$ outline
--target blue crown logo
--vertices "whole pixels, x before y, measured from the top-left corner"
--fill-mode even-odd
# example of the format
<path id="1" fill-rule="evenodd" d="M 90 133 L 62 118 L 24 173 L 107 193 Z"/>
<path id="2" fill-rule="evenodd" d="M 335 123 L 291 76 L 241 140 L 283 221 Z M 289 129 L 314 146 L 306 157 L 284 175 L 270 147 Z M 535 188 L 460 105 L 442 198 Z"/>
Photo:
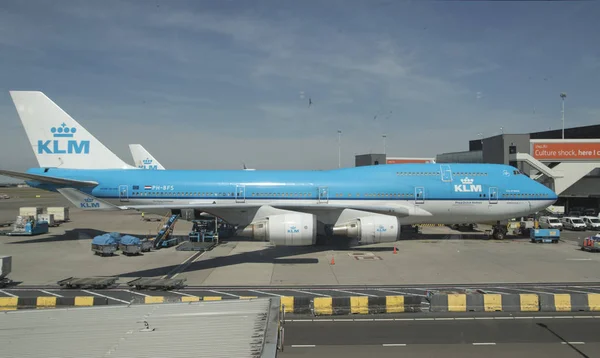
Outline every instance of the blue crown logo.
<path id="1" fill-rule="evenodd" d="M 57 138 L 71 138 L 73 137 L 77 130 L 75 127 L 71 128 L 67 127 L 65 123 L 63 123 L 58 127 L 52 127 L 50 130 L 54 137 Z"/>
<path id="2" fill-rule="evenodd" d="M 84 198 L 84 201 L 87 202 L 93 202 L 94 199 L 92 198 Z"/>
<path id="3" fill-rule="evenodd" d="M 144 159 L 143 162 L 143 164 L 151 164 L 152 162 L 152 160 L 150 159 Z"/>

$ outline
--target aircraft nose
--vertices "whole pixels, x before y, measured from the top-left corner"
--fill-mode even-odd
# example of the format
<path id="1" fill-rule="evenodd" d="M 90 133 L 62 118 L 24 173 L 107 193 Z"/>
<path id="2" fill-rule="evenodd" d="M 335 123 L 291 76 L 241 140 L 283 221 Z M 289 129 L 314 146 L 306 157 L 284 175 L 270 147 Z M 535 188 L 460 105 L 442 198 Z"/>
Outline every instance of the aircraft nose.
<path id="1" fill-rule="evenodd" d="M 542 200 L 539 200 L 537 204 L 537 209 L 542 210 L 552 205 L 558 200 L 558 196 L 554 191 L 542 184 L 536 182 L 537 188 L 538 186 L 538 191 L 542 196 Z"/>

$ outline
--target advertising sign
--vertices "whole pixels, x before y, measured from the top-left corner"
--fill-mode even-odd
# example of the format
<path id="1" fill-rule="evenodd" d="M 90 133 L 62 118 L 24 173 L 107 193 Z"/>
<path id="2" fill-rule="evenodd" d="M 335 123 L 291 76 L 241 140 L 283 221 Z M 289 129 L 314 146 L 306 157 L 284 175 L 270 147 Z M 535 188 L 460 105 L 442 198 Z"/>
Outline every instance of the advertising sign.
<path id="1" fill-rule="evenodd" d="M 600 142 L 566 142 L 532 142 L 532 151 L 531 155 L 536 159 L 542 161 L 600 161 Z"/>

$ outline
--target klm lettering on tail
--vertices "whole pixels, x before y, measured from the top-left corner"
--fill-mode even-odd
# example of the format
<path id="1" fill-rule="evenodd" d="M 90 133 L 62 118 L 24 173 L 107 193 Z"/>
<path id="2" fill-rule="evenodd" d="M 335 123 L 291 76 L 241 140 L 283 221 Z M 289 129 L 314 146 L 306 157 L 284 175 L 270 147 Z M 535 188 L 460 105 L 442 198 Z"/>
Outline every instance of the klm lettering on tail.
<path id="1" fill-rule="evenodd" d="M 142 161 L 142 165 L 138 165 L 138 168 L 143 169 L 159 170 L 157 165 L 151 165 L 153 162 L 153 160 L 149 159 L 145 159 Z"/>
<path id="2" fill-rule="evenodd" d="M 38 154 L 89 154 L 90 146 L 90 140 L 84 140 L 78 141 L 74 139 L 62 139 L 65 138 L 73 138 L 77 130 L 75 127 L 71 128 L 67 127 L 65 122 L 58 127 L 52 127 L 50 131 L 55 139 L 53 140 L 38 140 L 38 144 L 37 148 Z"/>
<path id="3" fill-rule="evenodd" d="M 86 198 L 83 200 L 85 201 L 80 203 L 80 208 L 100 208 L 100 203 L 95 203 L 93 198 Z"/>
<path id="4" fill-rule="evenodd" d="M 478 184 L 477 185 L 473 184 L 474 180 L 470 178 L 466 177 L 460 180 L 462 184 L 458 185 L 454 185 L 454 188 L 455 192 L 482 192 L 482 186 Z"/>

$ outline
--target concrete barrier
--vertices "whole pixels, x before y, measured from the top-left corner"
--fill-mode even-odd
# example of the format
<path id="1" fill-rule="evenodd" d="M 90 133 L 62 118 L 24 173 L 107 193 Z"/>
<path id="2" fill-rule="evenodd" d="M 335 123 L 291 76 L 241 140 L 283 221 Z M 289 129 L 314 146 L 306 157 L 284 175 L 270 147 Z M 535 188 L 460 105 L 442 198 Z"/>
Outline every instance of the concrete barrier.
<path id="1" fill-rule="evenodd" d="M 103 297 L 89 296 L 61 297 L 49 296 L 50 297 L 40 296 L 38 297 L 0 297 L 0 311 L 21 309 L 44 308 L 51 308 L 73 306 L 78 306 L 80 307 L 89 306 L 108 305 L 108 299 Z"/>
<path id="2" fill-rule="evenodd" d="M 349 297 L 318 297 L 313 299 L 313 311 L 314 315 L 336 315 L 359 314 L 376 314 L 393 313 L 416 312 L 421 312 L 421 297 L 415 296 L 383 296 L 377 297 L 355 296 Z"/>
<path id="3" fill-rule="evenodd" d="M 430 311 L 433 312 L 534 312 L 539 311 L 539 300 L 537 294 L 516 294 L 512 295 L 490 294 L 434 294 L 430 299 Z"/>
<path id="4" fill-rule="evenodd" d="M 544 312 L 581 312 L 600 311 L 600 294 L 594 294 L 574 293 L 572 294 L 567 293 L 563 294 L 540 294 L 540 310 Z"/>

